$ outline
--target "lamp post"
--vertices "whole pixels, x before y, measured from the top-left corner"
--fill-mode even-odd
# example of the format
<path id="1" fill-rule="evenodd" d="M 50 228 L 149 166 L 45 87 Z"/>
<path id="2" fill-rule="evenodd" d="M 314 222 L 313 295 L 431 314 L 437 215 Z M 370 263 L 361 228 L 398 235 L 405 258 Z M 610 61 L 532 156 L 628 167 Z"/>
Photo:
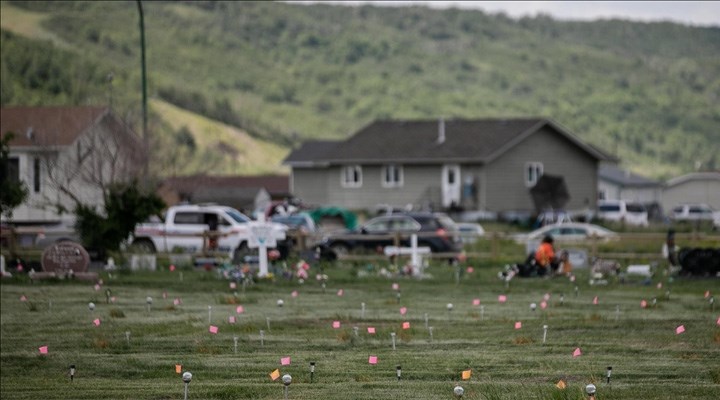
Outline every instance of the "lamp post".
<path id="1" fill-rule="evenodd" d="M 595 400 L 596 386 L 593 384 L 588 384 L 585 389 L 587 395 L 589 400 Z"/>
<path id="2" fill-rule="evenodd" d="M 282 381 L 284 385 L 284 396 L 285 400 L 289 399 L 288 398 L 289 385 L 291 384 L 292 380 L 292 379 L 291 375 L 287 374 L 286 374 L 282 377 Z"/>
<path id="3" fill-rule="evenodd" d="M 454 387 L 453 392 L 456 398 L 462 398 L 464 394 L 464 388 L 458 385 Z"/>
<path id="4" fill-rule="evenodd" d="M 184 396 L 184 400 L 188 400 L 188 386 L 192 379 L 192 375 L 191 373 L 186 371 L 186 372 L 182 374 L 182 379 L 185 384 Z"/>

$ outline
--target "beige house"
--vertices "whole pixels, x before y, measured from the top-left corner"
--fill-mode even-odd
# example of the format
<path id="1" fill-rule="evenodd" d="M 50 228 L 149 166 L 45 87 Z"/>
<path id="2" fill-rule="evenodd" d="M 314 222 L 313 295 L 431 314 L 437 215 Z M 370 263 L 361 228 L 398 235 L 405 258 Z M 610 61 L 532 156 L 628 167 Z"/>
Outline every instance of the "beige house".
<path id="1" fill-rule="evenodd" d="M 107 108 L 101 107 L 7 107 L 0 110 L 0 134 L 4 136 L 12 132 L 14 137 L 9 144 L 10 178 L 24 181 L 30 193 L 25 203 L 14 210 L 11 219 L 14 223 L 52 223 L 71 217 L 76 203 L 101 206 L 103 202 L 103 193 L 110 183 L 133 176 L 144 163 L 144 150 L 140 139 Z"/>

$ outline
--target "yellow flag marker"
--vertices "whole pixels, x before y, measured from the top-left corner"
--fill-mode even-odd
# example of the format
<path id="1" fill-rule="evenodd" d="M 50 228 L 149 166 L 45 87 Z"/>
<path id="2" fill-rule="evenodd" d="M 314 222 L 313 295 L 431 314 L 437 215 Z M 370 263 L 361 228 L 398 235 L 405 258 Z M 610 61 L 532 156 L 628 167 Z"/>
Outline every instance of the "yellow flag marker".
<path id="1" fill-rule="evenodd" d="M 280 377 L 280 373 L 279 369 L 276 369 L 269 374 L 271 379 L 274 381 L 278 379 Z"/>
<path id="2" fill-rule="evenodd" d="M 178 364 L 176 364 L 175 367 L 175 371 L 178 375 L 179 374 L 182 372 L 182 365 Z"/>
<path id="3" fill-rule="evenodd" d="M 472 372 L 471 370 L 466 370 L 462 371 L 462 378 L 463 380 L 467 380 L 470 379 Z"/>
<path id="4" fill-rule="evenodd" d="M 557 388 L 561 389 L 565 389 L 566 387 L 566 383 L 562 380 L 560 380 L 556 385 Z"/>

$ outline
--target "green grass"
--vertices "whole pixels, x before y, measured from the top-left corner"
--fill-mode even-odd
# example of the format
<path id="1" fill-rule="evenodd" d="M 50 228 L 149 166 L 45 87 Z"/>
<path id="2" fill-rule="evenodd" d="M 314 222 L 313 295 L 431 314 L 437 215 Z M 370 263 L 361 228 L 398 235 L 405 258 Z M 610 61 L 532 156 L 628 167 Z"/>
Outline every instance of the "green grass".
<path id="1" fill-rule="evenodd" d="M 707 289 L 717 295 L 718 279 L 661 279 L 649 285 L 612 283 L 607 286 L 589 286 L 586 273 L 580 270 L 575 284 L 565 278 L 513 280 L 507 290 L 496 277 L 499 265 L 473 263 L 476 273 L 464 276 L 456 286 L 452 269 L 445 265 L 431 265 L 432 279 L 420 281 L 407 278 L 357 278 L 348 264 L 325 269 L 330 278 L 325 293 L 314 279 L 301 285 L 294 281 L 261 282 L 235 294 L 214 272 L 185 271 L 182 283 L 177 272 L 102 274 L 104 287 L 97 292 L 90 283 L 60 282 L 28 283 L 23 277 L 2 281 L 0 384 L 3 399 L 183 399 L 183 384 L 174 366 L 180 364 L 194 375 L 190 388 L 190 399 L 282 399 L 282 384 L 267 375 L 276 368 L 293 376 L 290 399 L 451 399 L 454 385 L 463 385 L 466 399 L 583 399 L 582 388 L 592 381 L 598 386 L 598 399 L 714 399 L 720 396 L 720 328 L 716 324 L 720 309 L 712 310 L 703 295 Z M 547 292 L 551 295 L 547 310 L 530 311 L 530 302 L 540 303 Z M 226 321 L 240 303 L 246 309 L 233 326 Z M 208 333 L 208 306 L 212 306 L 212 323 L 220 328 L 217 336 Z M 640 300 L 658 297 L 658 306 L 641 310 Z M 391 287 L 392 281 L 401 284 L 400 306 Z M 605 384 L 605 367 L 613 366 L 612 384 Z M 117 299 L 115 304 L 104 303 L 107 287 Z M 74 383 L 69 381 L 68 365 L 78 366 Z M 461 371 L 472 368 L 471 380 L 460 382 Z M 310 383 L 309 364 L 317 362 L 314 382 Z M 395 365 L 402 365 L 402 381 L 395 379 Z M 280 366 L 280 357 L 291 356 L 291 366 Z M 482 320 L 480 309 L 471 305 L 475 297 L 484 305 Z M 432 343 L 425 325 L 425 313 L 433 330 Z M 569 385 L 564 391 L 554 387 L 561 378 Z M 49 345 L 49 355 L 39 355 L 38 346 Z M 368 355 L 378 355 L 378 365 L 368 365 Z M 146 311 L 146 296 L 154 297 L 151 312 Z M 397 332 L 396 350 L 392 350 L 390 332 Z M 499 304 L 497 295 L 507 293 L 508 303 Z M 546 344 L 542 342 L 543 325 L 549 325 Z M 676 336 L 675 327 L 684 324 L 686 333 Z M 579 346 L 584 355 L 573 359 L 572 352 Z M 376 336 L 367 335 L 367 326 L 377 327 Z M 260 347 L 259 330 L 265 330 L 264 346 Z M 233 336 L 238 336 L 237 355 L 233 351 Z M 19 300 L 24 294 L 36 309 Z M 402 305 L 409 310 L 404 318 L 398 311 Z M 335 320 L 342 322 L 340 330 L 330 327 Z M 670 300 L 664 298 L 666 287 L 672 288 Z M 87 309 L 90 301 L 98 305 L 93 313 Z M 400 329 L 403 321 L 412 323 L 409 330 Z M 102 319 L 99 328 L 91 324 L 94 318 Z M 182 305 L 172 306 L 176 296 L 182 299 Z M 452 313 L 446 311 L 446 303 L 455 304 Z M 361 305 L 366 304 L 365 318 L 361 320 Z M 285 307 L 276 307 L 277 299 L 285 300 Z M 522 329 L 514 330 L 515 321 L 522 321 Z M 360 328 L 355 339 L 352 326 Z M 591 304 L 596 295 L 600 304 Z"/>

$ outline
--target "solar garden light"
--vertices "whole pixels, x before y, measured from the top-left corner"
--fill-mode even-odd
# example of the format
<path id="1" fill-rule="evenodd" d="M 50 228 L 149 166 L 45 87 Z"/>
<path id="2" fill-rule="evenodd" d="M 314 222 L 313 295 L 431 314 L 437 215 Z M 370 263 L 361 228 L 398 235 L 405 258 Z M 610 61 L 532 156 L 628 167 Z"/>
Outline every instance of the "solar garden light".
<path id="1" fill-rule="evenodd" d="M 433 341 L 433 327 L 432 326 L 428 327 L 428 328 L 430 340 L 431 344 Z"/>
<path id="2" fill-rule="evenodd" d="M 585 389 L 585 391 L 588 396 L 589 400 L 595 400 L 596 386 L 593 384 L 588 384 Z"/>
<path id="3" fill-rule="evenodd" d="M 564 303 L 564 294 L 561 294 L 560 297 L 560 305 L 563 305 Z"/>
<path id="4" fill-rule="evenodd" d="M 578 297 L 579 295 L 579 287 L 577 286 L 576 285 L 574 289 L 575 293 L 575 297 Z"/>
<path id="5" fill-rule="evenodd" d="M 110 289 L 106 289 L 105 293 L 106 297 L 106 304 L 108 304 L 110 303 L 111 291 Z"/>
<path id="6" fill-rule="evenodd" d="M 291 384 L 292 380 L 292 379 L 291 375 L 287 374 L 286 374 L 282 376 L 282 381 L 284 385 L 284 396 L 285 400 L 289 399 L 288 398 L 288 394 L 289 386 Z"/>
<path id="7" fill-rule="evenodd" d="M 153 301 L 152 297 L 148 296 L 146 298 L 146 304 L 147 310 L 149 313 L 153 302 Z"/>
<path id="8" fill-rule="evenodd" d="M 363 301 L 361 304 L 361 319 L 364 319 L 365 317 L 365 309 L 366 305 Z"/>
<path id="9" fill-rule="evenodd" d="M 130 344 L 130 331 L 125 331 L 126 340 L 128 347 Z"/>
<path id="10" fill-rule="evenodd" d="M 208 322 L 210 325 L 212 318 L 212 306 L 210 305 L 208 305 Z"/>
<path id="11" fill-rule="evenodd" d="M 265 346 L 264 345 L 264 331 L 262 330 L 259 331 L 260 341 L 261 347 Z"/>
<path id="12" fill-rule="evenodd" d="M 610 384 L 611 375 L 612 371 L 612 366 L 608 366 L 606 375 L 607 383 Z"/>
<path id="13" fill-rule="evenodd" d="M 543 325 L 543 343 L 547 342 L 546 341 L 548 326 L 549 325 Z"/>
<path id="14" fill-rule="evenodd" d="M 76 370 L 76 366 L 73 364 L 72 363 L 69 367 L 70 377 L 71 383 L 74 379 L 74 375 Z"/>
<path id="15" fill-rule="evenodd" d="M 464 388 L 458 385 L 454 387 L 453 392 L 456 398 L 462 398 L 464 394 Z"/>
<path id="16" fill-rule="evenodd" d="M 355 326 L 354 325 L 353 330 L 355 338 L 358 338 L 359 336 L 358 331 L 359 333 L 359 327 Z"/>
<path id="17" fill-rule="evenodd" d="M 92 302 L 91 301 L 88 305 L 89 310 L 92 312 L 95 310 L 95 304 Z"/>
<path id="18" fill-rule="evenodd" d="M 452 311 L 454 306 L 453 305 L 452 303 L 448 303 L 446 306 L 448 313 L 448 320 L 450 320 L 451 312 Z"/>
<path id="19" fill-rule="evenodd" d="M 316 363 L 314 362 L 310 362 L 310 381 L 312 384 L 314 376 L 315 368 Z"/>
<path id="20" fill-rule="evenodd" d="M 281 299 L 278 299 L 277 302 L 277 306 L 281 308 L 282 306 L 283 308 L 284 303 L 285 302 Z"/>
<path id="21" fill-rule="evenodd" d="M 392 346 L 393 350 L 396 350 L 396 334 L 395 332 L 391 332 Z"/>
<path id="22" fill-rule="evenodd" d="M 713 310 L 714 312 L 714 296 L 711 296 L 709 299 L 709 303 L 712 311 Z"/>
<path id="23" fill-rule="evenodd" d="M 530 306 L 531 311 L 535 312 L 533 311 L 535 311 L 537 306 L 536 303 L 531 303 Z"/>
<path id="24" fill-rule="evenodd" d="M 398 304 L 400 304 L 401 300 L 401 292 L 398 290 L 396 294 L 397 305 Z"/>
<path id="25" fill-rule="evenodd" d="M 653 307 L 656 307 L 657 305 L 657 297 L 653 297 L 652 302 Z"/>
<path id="26" fill-rule="evenodd" d="M 237 336 L 233 336 L 234 346 L 234 353 L 237 354 L 237 349 L 238 341 L 239 337 Z"/>
<path id="27" fill-rule="evenodd" d="M 182 375 L 182 379 L 185 384 L 184 399 L 185 400 L 189 399 L 188 398 L 188 386 L 192 379 L 192 375 L 191 373 L 186 371 Z"/>
<path id="28" fill-rule="evenodd" d="M 401 380 L 402 370 L 401 366 L 399 365 L 397 366 L 396 367 L 396 375 L 399 382 Z"/>

